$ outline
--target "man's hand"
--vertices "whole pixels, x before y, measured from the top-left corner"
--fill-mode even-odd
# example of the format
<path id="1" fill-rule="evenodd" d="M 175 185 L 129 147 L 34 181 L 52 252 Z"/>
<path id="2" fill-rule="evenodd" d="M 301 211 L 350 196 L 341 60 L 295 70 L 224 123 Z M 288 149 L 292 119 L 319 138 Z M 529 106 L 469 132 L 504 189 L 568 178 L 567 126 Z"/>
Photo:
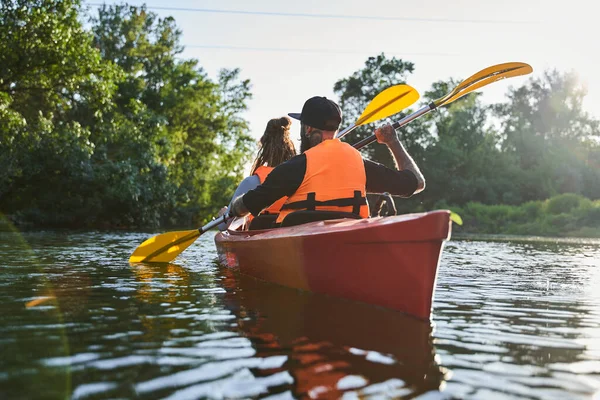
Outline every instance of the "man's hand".
<path id="1" fill-rule="evenodd" d="M 390 124 L 386 124 L 375 130 L 375 134 L 377 138 L 378 143 L 383 143 L 388 144 L 399 141 L 398 137 L 395 130 Z"/>

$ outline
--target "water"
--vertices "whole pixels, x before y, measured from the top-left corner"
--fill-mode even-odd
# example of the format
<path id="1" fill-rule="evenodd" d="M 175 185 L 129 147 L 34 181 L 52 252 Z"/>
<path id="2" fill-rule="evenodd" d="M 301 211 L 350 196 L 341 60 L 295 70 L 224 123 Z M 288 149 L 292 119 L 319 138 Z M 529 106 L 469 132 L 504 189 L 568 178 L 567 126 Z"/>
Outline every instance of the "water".
<path id="1" fill-rule="evenodd" d="M 297 291 L 259 282 L 217 265 L 212 235 L 203 236 L 173 264 L 130 266 L 126 261 L 130 252 L 148 236 L 143 234 L 67 233 L 43 232 L 18 235 L 0 233 L 0 399 L 199 398 L 317 398 L 526 399 L 598 399 L 600 391 L 600 241 L 452 240 L 446 246 L 439 271 L 432 325 L 377 307 Z"/>

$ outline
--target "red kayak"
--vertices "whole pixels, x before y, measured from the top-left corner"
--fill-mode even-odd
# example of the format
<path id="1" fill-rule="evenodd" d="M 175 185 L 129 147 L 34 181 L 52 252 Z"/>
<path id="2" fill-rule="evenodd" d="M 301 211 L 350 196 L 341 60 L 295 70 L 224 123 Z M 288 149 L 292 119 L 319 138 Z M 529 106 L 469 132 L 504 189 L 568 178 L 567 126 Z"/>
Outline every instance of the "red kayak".
<path id="1" fill-rule="evenodd" d="M 451 230 L 450 211 L 443 210 L 434 212 L 362 219 L 340 219 L 308 223 L 296 226 L 264 230 L 243 231 L 244 220 L 235 220 L 228 230 L 217 234 L 215 240 L 220 262 L 253 277 L 285 286 L 363 302 L 396 310 L 427 320 L 430 316 L 438 265 L 444 241 L 449 239 Z"/>

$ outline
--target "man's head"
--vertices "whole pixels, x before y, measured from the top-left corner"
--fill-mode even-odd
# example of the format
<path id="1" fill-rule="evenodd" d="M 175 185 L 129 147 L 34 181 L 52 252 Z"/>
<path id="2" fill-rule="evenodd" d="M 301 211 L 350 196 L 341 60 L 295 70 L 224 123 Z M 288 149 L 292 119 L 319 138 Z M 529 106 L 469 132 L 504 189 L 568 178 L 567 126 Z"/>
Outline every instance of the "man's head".
<path id="1" fill-rule="evenodd" d="M 338 130 L 342 119 L 342 113 L 340 107 L 334 102 L 324 97 L 316 96 L 309 99 L 305 102 L 301 113 L 289 113 L 288 115 L 293 118 L 300 120 L 302 124 L 324 131 L 332 131 L 334 132 Z"/>
<path id="2" fill-rule="evenodd" d="M 340 107 L 334 102 L 324 97 L 315 96 L 307 100 L 304 105 L 301 113 L 288 113 L 290 117 L 297 119 L 301 121 L 301 152 L 305 151 L 319 143 L 325 139 L 332 139 L 339 128 L 342 118 L 342 113 Z"/>

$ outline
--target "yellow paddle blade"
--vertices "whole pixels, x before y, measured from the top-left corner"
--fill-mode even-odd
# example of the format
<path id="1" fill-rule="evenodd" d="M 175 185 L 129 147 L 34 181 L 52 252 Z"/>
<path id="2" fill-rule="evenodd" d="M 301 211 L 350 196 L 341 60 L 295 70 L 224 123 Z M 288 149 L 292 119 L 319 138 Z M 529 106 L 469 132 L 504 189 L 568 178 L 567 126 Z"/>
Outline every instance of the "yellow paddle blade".
<path id="1" fill-rule="evenodd" d="M 357 126 L 373 122 L 388 117 L 397 113 L 415 103 L 420 97 L 417 90 L 408 85 L 396 85 L 386 89 L 380 93 L 370 102 L 355 124 Z"/>
<path id="2" fill-rule="evenodd" d="M 170 262 L 194 242 L 200 235 L 199 230 L 191 230 L 189 231 L 181 231 L 169 232 L 151 237 L 138 246 L 130 257 L 129 262 L 133 263 L 142 262 Z"/>
<path id="3" fill-rule="evenodd" d="M 452 211 L 451 210 L 450 218 L 453 222 L 459 225 L 463 225 L 463 221 L 460 215 Z"/>
<path id="4" fill-rule="evenodd" d="M 519 75 L 527 74 L 532 72 L 532 67 L 526 63 L 516 62 L 510 62 L 495 65 L 488 67 L 480 71 L 468 78 L 464 80 L 458 85 L 457 89 L 461 90 L 471 85 L 476 82 L 489 77 L 497 75 L 501 75 L 515 71 L 524 71 L 518 74 Z"/>
<path id="5" fill-rule="evenodd" d="M 500 80 L 512 77 L 526 75 L 533 71 L 532 67 L 526 63 L 516 62 L 512 62 L 495 65 L 484 69 L 464 80 L 451 92 L 445 96 L 435 101 L 434 104 L 438 107 L 448 104 L 467 94 L 472 92 L 480 88 Z"/>

